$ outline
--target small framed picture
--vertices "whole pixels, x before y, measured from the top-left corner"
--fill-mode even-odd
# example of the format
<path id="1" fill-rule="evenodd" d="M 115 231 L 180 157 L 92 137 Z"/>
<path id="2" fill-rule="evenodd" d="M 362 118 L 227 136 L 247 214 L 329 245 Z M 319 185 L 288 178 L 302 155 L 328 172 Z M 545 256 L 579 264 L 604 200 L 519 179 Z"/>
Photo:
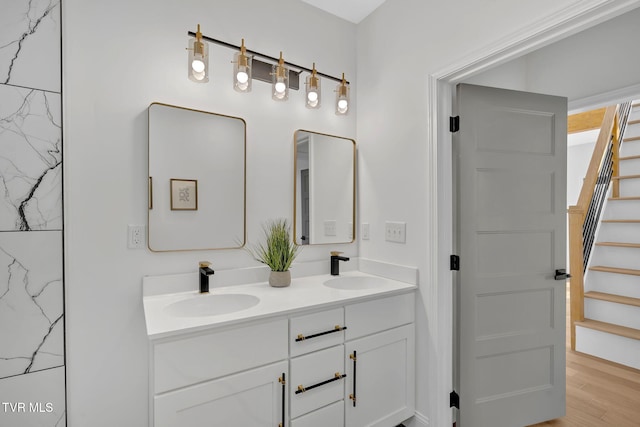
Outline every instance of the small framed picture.
<path id="1" fill-rule="evenodd" d="M 175 179 L 170 179 L 170 188 L 171 210 L 197 210 L 198 208 L 197 180 Z"/>

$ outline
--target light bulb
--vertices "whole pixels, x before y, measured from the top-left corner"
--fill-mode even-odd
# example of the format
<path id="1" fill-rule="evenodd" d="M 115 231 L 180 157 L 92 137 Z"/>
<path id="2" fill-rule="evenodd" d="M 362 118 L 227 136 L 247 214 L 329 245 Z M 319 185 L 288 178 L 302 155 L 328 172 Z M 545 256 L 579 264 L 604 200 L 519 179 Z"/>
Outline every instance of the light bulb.
<path id="1" fill-rule="evenodd" d="M 285 92 L 286 88 L 285 82 L 279 81 L 275 84 L 275 91 L 280 94 L 282 94 Z"/>
<path id="2" fill-rule="evenodd" d="M 338 109 L 342 112 L 346 111 L 348 106 L 348 102 L 346 99 L 342 99 L 338 101 Z"/>
<path id="3" fill-rule="evenodd" d="M 247 83 L 248 79 L 249 79 L 247 71 L 241 70 L 236 74 L 236 79 L 239 84 L 243 84 Z"/>
<path id="4" fill-rule="evenodd" d="M 310 103 L 314 103 L 317 101 L 318 97 L 318 93 L 314 91 L 310 91 L 307 96 L 308 100 Z"/>
<path id="5" fill-rule="evenodd" d="M 197 59 L 197 58 L 193 60 L 191 65 L 194 72 L 197 73 L 201 73 L 204 71 L 205 67 L 205 65 L 202 59 Z"/>

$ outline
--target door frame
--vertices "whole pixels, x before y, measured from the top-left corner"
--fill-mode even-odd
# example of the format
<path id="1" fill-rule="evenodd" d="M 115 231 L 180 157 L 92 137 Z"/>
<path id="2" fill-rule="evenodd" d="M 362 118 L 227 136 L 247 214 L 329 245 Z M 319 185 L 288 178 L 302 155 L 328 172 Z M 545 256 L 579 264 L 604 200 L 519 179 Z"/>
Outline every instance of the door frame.
<path id="1" fill-rule="evenodd" d="M 449 256 L 454 253 L 453 226 L 453 201 L 452 138 L 449 129 L 449 117 L 453 109 L 452 100 L 456 84 L 467 78 L 514 59 L 636 8 L 640 5 L 640 0 L 592 0 L 584 2 L 576 2 L 542 21 L 526 27 L 471 55 L 462 58 L 457 62 L 428 75 L 427 159 L 429 175 L 427 197 L 429 204 L 428 234 L 431 238 L 426 273 L 427 281 L 432 284 L 424 297 L 430 330 L 436 332 L 436 342 L 437 354 L 434 367 L 430 370 L 436 373 L 433 419 L 422 419 L 421 414 L 417 414 L 416 421 L 421 424 L 442 426 L 451 425 L 452 419 L 448 395 L 453 388 L 453 275 L 449 268 Z M 592 104 L 597 97 L 591 97 L 581 100 L 569 101 L 569 111 Z"/>

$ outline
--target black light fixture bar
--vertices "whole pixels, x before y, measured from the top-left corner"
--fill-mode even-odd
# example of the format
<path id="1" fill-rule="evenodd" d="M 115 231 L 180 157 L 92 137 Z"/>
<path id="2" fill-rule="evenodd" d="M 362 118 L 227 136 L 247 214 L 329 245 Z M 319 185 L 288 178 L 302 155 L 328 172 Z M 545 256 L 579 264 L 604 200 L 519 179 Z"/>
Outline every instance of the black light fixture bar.
<path id="1" fill-rule="evenodd" d="M 240 46 L 229 43 L 206 36 L 202 34 L 202 39 L 207 41 L 213 43 L 235 50 L 239 50 Z M 275 63 L 278 63 L 279 59 L 268 55 L 266 55 L 246 48 L 246 52 L 259 57 L 266 59 Z M 290 62 L 284 61 L 285 64 L 297 69 L 311 73 L 313 71 L 310 69 Z M 316 74 L 322 77 L 338 82 L 342 82 L 342 78 L 338 78 L 330 75 L 319 72 L 316 69 Z M 188 35 L 192 37 L 196 37 L 196 32 L 188 31 Z M 346 83 L 349 84 L 348 80 Z"/>

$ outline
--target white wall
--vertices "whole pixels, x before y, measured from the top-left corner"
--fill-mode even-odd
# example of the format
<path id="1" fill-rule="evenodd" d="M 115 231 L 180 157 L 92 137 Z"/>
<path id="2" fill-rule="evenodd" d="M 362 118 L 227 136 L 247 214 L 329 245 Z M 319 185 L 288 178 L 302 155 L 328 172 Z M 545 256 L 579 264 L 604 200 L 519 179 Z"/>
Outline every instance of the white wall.
<path id="1" fill-rule="evenodd" d="M 438 318 L 439 295 L 445 293 L 451 282 L 434 283 L 429 277 L 429 268 L 432 257 L 430 242 L 439 236 L 429 234 L 429 225 L 436 208 L 427 204 L 427 194 L 435 188 L 427 168 L 430 160 L 428 117 L 432 113 L 428 107 L 428 76 L 458 63 L 461 58 L 470 58 L 474 53 L 510 40 L 512 33 L 544 26 L 545 18 L 560 12 L 571 15 L 571 7 L 579 5 L 574 1 L 529 1 L 511 2 L 504 0 L 485 2 L 462 1 L 433 3 L 416 0 L 387 2 L 358 26 L 358 120 L 360 207 L 360 221 L 371 223 L 371 240 L 360 242 L 360 254 L 364 257 L 417 266 L 420 270 L 420 297 L 417 313 L 417 419 L 415 425 L 446 426 L 450 420 L 447 410 L 451 382 L 439 380 L 442 372 L 451 372 L 451 361 L 445 359 L 447 339 L 437 334 L 439 323 L 446 323 L 449 319 Z M 385 220 L 398 220 L 407 222 L 407 243 L 403 245 L 385 242 L 383 233 Z M 523 84 L 523 63 L 508 65 L 501 78 L 494 79 L 515 88 Z M 442 170 L 451 170 L 446 164 Z"/>
<path id="2" fill-rule="evenodd" d="M 476 84 L 564 96 L 572 101 L 607 93 L 630 87 L 640 90 L 639 83 L 640 58 L 637 54 L 637 41 L 640 36 L 640 9 L 636 9 L 622 15 L 502 65 L 468 79 L 464 82 Z M 623 101 L 614 98 L 613 103 Z M 628 95 L 633 97 L 638 92 Z"/>
<path id="3" fill-rule="evenodd" d="M 325 106 L 318 111 L 304 108 L 304 94 L 292 90 L 288 103 L 276 103 L 270 99 L 270 85 L 254 81 L 252 93 L 242 95 L 232 90 L 232 50 L 210 44 L 212 75 L 209 84 L 195 84 L 187 79 L 187 33 L 201 23 L 203 34 L 237 44 L 244 36 L 247 47 L 276 57 L 282 49 L 285 59 L 309 66 L 315 61 L 319 71 L 338 76 L 344 71 L 356 94 L 356 25 L 343 21 L 296 0 L 281 0 L 276 3 L 251 0 L 160 2 L 148 0 L 64 0 L 63 5 L 65 200 L 65 260 L 67 323 L 68 420 L 70 426 L 147 426 L 148 352 L 142 305 L 141 278 L 146 275 L 195 271 L 199 260 L 209 259 L 217 270 L 258 264 L 242 250 L 175 253 L 152 253 L 147 250 L 129 250 L 126 246 L 126 224 L 146 224 L 147 138 L 147 106 L 155 101 L 242 117 L 247 121 L 247 209 L 248 241 L 253 241 L 261 235 L 261 223 L 268 218 L 293 216 L 293 133 L 298 128 L 355 138 L 355 108 L 348 117 L 336 116 L 331 106 L 334 84 L 323 83 Z M 300 261 L 329 258 L 327 247 L 310 247 L 301 252 Z M 350 256 L 357 255 L 357 244 L 335 246 Z M 212 286 L 222 286 L 215 277 Z"/>

